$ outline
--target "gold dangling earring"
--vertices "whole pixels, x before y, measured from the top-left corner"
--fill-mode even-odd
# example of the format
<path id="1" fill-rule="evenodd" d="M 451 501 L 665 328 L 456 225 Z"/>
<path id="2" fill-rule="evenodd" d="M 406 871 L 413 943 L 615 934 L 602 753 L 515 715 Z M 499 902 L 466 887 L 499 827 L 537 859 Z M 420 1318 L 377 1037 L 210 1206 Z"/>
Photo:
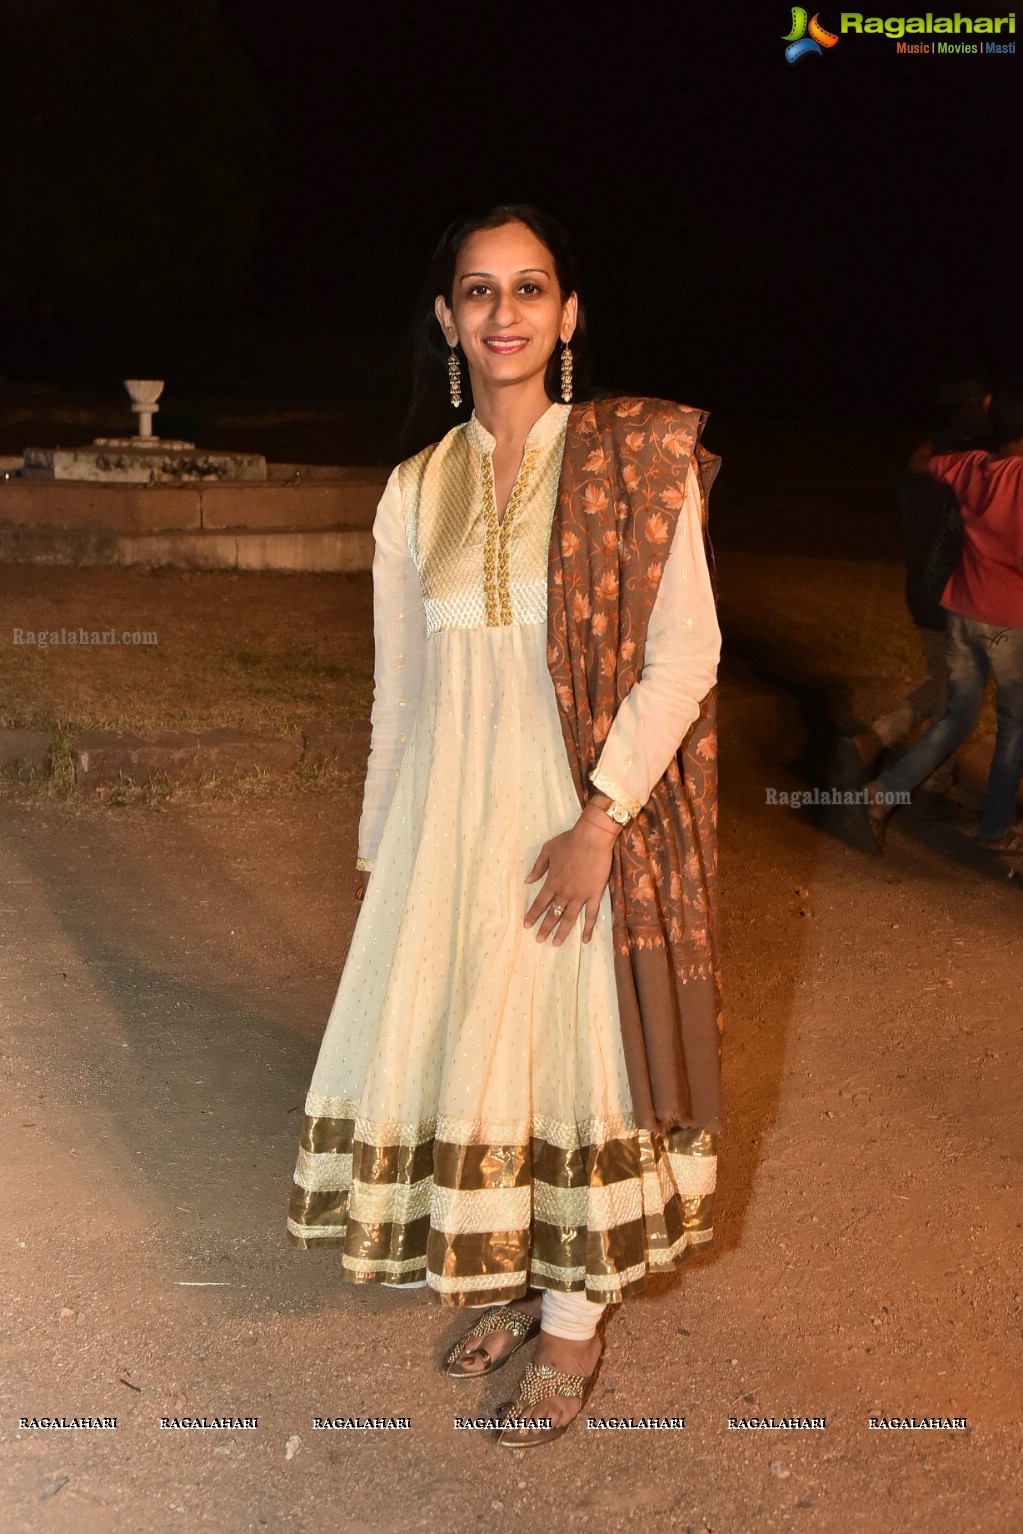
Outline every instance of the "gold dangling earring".
<path id="1" fill-rule="evenodd" d="M 573 392 L 572 384 L 573 376 L 573 355 L 569 342 L 564 342 L 560 360 L 561 376 L 561 396 L 563 402 L 568 403 L 572 402 Z"/>
<path id="2" fill-rule="evenodd" d="M 450 348 L 447 362 L 450 398 L 452 407 L 457 409 L 462 403 L 460 359 L 454 346 Z"/>

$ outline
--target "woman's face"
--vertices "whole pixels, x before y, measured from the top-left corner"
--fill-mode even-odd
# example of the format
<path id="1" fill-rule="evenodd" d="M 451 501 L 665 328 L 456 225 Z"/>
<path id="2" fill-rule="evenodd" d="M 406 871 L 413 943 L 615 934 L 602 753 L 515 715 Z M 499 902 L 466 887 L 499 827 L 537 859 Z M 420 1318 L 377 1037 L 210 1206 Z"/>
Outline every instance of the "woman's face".
<path id="1" fill-rule="evenodd" d="M 464 242 L 457 258 L 450 308 L 442 294 L 436 298 L 435 311 L 449 346 L 460 342 L 478 393 L 480 383 L 498 386 L 516 385 L 538 376 L 541 382 L 549 359 L 559 340 L 569 341 L 576 325 L 577 301 L 575 293 L 562 300 L 551 252 L 524 224 L 514 222 L 473 234 Z"/>

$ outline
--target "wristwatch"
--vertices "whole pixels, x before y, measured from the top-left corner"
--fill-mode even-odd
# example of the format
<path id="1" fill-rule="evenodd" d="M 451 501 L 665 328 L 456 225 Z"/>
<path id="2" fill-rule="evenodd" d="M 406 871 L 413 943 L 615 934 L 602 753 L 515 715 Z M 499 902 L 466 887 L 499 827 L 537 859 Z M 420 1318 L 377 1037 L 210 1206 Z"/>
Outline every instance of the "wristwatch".
<path id="1" fill-rule="evenodd" d="M 626 806 L 616 801 L 605 793 L 598 791 L 591 795 L 588 801 L 606 813 L 617 825 L 624 826 L 628 824 L 632 817 Z"/>

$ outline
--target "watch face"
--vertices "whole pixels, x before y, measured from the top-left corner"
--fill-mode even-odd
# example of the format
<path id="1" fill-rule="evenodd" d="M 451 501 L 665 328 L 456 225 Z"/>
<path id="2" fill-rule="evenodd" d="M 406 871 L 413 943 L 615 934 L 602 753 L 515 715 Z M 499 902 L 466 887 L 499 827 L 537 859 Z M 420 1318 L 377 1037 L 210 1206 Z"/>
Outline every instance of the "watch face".
<path id="1" fill-rule="evenodd" d="M 618 823 L 624 825 L 630 818 L 629 813 L 626 807 L 617 803 L 612 803 L 608 811 L 612 819 Z"/>

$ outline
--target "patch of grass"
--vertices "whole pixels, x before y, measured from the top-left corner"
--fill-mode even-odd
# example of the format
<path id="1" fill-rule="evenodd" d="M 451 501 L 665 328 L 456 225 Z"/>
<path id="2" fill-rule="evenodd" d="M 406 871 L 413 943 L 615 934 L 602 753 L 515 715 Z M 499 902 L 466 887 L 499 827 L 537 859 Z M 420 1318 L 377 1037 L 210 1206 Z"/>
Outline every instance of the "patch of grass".
<path id="1" fill-rule="evenodd" d="M 160 772 L 136 779 L 129 776 L 84 792 L 79 790 L 72 779 L 6 769 L 0 773 L 0 799 L 30 807 L 45 804 L 85 814 L 98 810 L 157 810 L 172 805 L 200 805 L 204 803 L 230 803 L 293 795 L 322 795 L 339 797 L 360 786 L 364 765 L 301 765 L 289 773 L 275 774 L 261 768 L 249 773 L 225 774 L 209 773 L 191 782 L 177 782 Z"/>
<path id="2" fill-rule="evenodd" d="M 57 721 L 51 730 L 50 781 L 51 786 L 55 791 L 66 793 L 74 790 L 75 783 L 72 730 L 66 721 Z"/>
<path id="3" fill-rule="evenodd" d="M 307 726 L 368 717 L 372 694 L 372 596 L 370 575 L 289 575 L 274 573 L 199 572 L 0 566 L 0 726 L 52 730 L 58 720 L 72 733 L 91 729 L 150 737 L 157 733 L 228 728 L 279 736 Z M 156 645 L 13 643 L 14 629 L 28 633 L 153 631 Z"/>

